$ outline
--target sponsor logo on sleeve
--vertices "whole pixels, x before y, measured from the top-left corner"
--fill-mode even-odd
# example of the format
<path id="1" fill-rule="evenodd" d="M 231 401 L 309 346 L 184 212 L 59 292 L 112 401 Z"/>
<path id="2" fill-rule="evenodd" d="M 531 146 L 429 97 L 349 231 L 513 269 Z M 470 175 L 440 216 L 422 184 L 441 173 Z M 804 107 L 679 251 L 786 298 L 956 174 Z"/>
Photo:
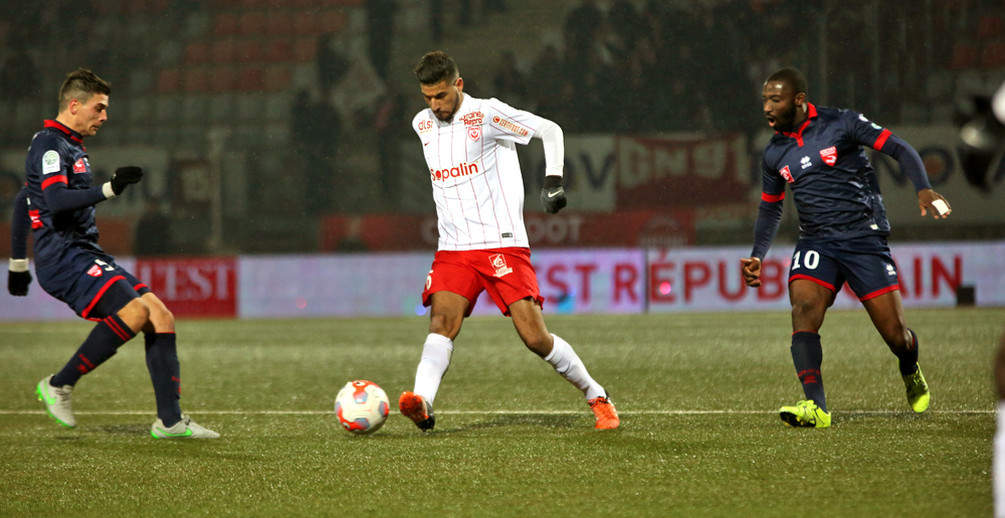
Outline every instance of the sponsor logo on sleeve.
<path id="1" fill-rule="evenodd" d="M 837 158 L 837 153 L 836 146 L 831 146 L 831 147 L 821 150 L 820 153 L 822 160 L 829 166 L 834 166 L 836 162 Z"/>
<path id="2" fill-rule="evenodd" d="M 50 174 L 59 172 L 60 168 L 60 162 L 58 152 L 54 150 L 49 150 L 44 153 L 42 157 L 42 174 Z"/>
<path id="3" fill-rule="evenodd" d="M 493 116 L 492 122 L 504 129 L 514 134 L 521 136 L 526 136 L 530 133 L 529 130 L 507 119 L 502 118 L 498 116 Z"/>

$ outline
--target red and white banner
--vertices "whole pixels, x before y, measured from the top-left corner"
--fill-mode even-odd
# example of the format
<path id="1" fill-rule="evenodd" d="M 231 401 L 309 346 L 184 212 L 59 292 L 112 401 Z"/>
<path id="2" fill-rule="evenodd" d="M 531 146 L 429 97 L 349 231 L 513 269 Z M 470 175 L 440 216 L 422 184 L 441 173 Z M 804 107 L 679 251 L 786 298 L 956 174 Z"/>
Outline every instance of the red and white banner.
<path id="1" fill-rule="evenodd" d="M 762 286 L 757 289 L 747 288 L 741 279 L 739 259 L 749 254 L 749 248 L 718 248 L 669 251 L 650 250 L 647 254 L 649 310 L 653 312 L 755 310 L 789 310 L 787 284 L 792 246 L 774 246 L 762 264 Z M 977 306 L 1005 306 L 1005 277 L 1001 273 L 1005 267 L 1005 243 L 945 243 L 891 245 L 898 270 L 901 294 L 905 307 L 950 307 L 956 305 L 957 288 L 974 287 Z M 853 308 L 861 305 L 846 284 L 835 300 L 834 308 Z"/>
<path id="2" fill-rule="evenodd" d="M 196 258 L 179 258 L 137 259 L 133 271 L 134 275 L 149 286 L 173 313 L 177 317 L 233 317 L 237 315 L 237 260 L 233 257 L 200 257 Z"/>
<path id="3" fill-rule="evenodd" d="M 673 138 L 652 138 L 620 137 L 616 138 L 617 176 L 617 208 L 623 209 L 682 207 L 743 201 L 747 196 L 750 187 L 744 175 L 748 161 L 743 135 L 696 135 Z"/>
<path id="4" fill-rule="evenodd" d="M 751 188 L 748 177 L 749 163 L 745 138 L 740 134 L 710 135 L 699 133 L 683 133 L 674 135 L 647 138 L 615 135 L 566 135 L 565 182 L 570 210 L 585 211 L 677 210 L 710 204 L 720 205 L 746 200 Z M 535 198 L 544 178 L 544 161 L 541 146 L 531 144 L 526 151 L 521 150 L 528 199 Z"/>
<path id="5" fill-rule="evenodd" d="M 151 286 L 179 318 L 216 317 L 262 318 L 426 315 L 420 297 L 434 252 L 341 254 L 298 256 L 263 256 L 163 259 L 118 262 Z M 531 253 L 547 313 L 592 314 L 745 311 L 789 311 L 787 276 L 792 245 L 776 245 L 764 260 L 761 288 L 749 289 L 741 281 L 739 259 L 749 253 L 748 247 L 692 248 L 544 249 Z M 985 307 L 1005 307 L 1005 242 L 904 244 L 891 246 L 898 268 L 901 295 L 906 307 L 952 307 L 957 305 L 957 292 L 962 288 L 972 289 L 974 304 Z M 27 299 L 0 293 L 0 321 L 69 320 L 76 318 L 72 311 L 33 284 Z M 837 297 L 834 308 L 857 308 L 861 305 L 847 287 Z M 495 305 L 483 297 L 472 312 L 478 315 L 499 315 Z"/>

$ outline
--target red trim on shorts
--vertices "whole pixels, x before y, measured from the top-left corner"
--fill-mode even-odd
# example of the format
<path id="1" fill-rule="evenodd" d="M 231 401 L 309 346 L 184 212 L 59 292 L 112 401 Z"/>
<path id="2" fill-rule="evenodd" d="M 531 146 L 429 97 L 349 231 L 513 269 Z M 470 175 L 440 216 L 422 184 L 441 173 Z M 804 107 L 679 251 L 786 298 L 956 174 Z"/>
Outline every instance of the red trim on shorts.
<path id="1" fill-rule="evenodd" d="M 112 278 L 107 282 L 102 287 L 95 296 L 87 307 L 81 312 L 81 316 L 86 319 L 88 315 L 93 308 L 111 285 L 119 280 L 125 280 L 125 276 L 119 275 Z"/>
<path id="2" fill-rule="evenodd" d="M 791 283 L 795 280 L 799 279 L 803 279 L 811 281 L 834 292 L 836 291 L 833 285 L 821 280 L 807 275 L 801 274 L 797 274 L 789 277 L 788 283 Z"/>
<path id="3" fill-rule="evenodd" d="M 68 182 L 66 175 L 57 175 L 52 177 L 51 177 L 42 182 L 41 189 L 44 190 L 50 186 L 55 183 L 60 183 L 67 184 Z"/>
<path id="4" fill-rule="evenodd" d="M 859 298 L 860 301 L 865 301 L 879 296 L 890 292 L 899 290 L 899 283 L 873 292 Z"/>
<path id="5" fill-rule="evenodd" d="M 761 199 L 763 201 L 771 203 L 775 202 L 779 202 L 785 198 L 785 192 L 775 195 L 770 194 L 762 192 Z"/>

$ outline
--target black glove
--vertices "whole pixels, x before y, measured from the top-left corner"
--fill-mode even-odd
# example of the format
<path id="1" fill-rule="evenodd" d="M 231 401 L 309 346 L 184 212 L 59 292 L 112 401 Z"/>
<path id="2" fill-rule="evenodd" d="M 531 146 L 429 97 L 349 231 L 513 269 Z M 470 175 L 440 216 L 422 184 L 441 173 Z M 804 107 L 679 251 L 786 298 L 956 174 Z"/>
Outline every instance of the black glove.
<path id="1" fill-rule="evenodd" d="M 31 281 L 32 277 L 29 271 L 23 271 L 17 272 L 13 271 L 9 271 L 8 280 L 8 290 L 11 295 L 16 296 L 26 296 L 28 292 L 28 288 Z"/>
<path id="2" fill-rule="evenodd" d="M 142 179 L 143 173 L 142 168 L 135 166 L 125 166 L 117 169 L 112 176 L 110 181 L 112 190 L 116 196 L 120 195 L 124 190 L 127 185 L 138 183 Z"/>
<path id="3" fill-rule="evenodd" d="M 545 177 L 544 184 L 541 194 L 542 204 L 548 214 L 555 214 L 567 205 L 567 202 L 564 189 L 562 185 L 562 176 L 550 175 Z"/>

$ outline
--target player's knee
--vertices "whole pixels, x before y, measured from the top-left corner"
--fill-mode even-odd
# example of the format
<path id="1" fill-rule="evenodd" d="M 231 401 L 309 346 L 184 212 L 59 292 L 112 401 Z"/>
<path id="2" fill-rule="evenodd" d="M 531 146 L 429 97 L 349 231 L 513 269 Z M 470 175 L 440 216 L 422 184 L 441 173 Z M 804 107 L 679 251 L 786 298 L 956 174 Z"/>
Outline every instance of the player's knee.
<path id="1" fill-rule="evenodd" d="M 883 333 L 884 340 L 892 351 L 897 352 L 903 352 L 910 351 L 914 346 L 914 339 L 910 332 L 907 328 L 901 328 L 901 329 L 889 332 L 890 333 Z"/>
<path id="2" fill-rule="evenodd" d="M 537 333 L 524 337 L 524 342 L 528 349 L 543 357 L 551 352 L 553 345 L 553 337 L 547 331 Z"/>
<path id="3" fill-rule="evenodd" d="M 173 332 L 175 321 L 173 313 L 169 309 L 162 305 L 154 305 L 150 307 L 149 323 L 150 322 L 156 332 Z"/>
<path id="4" fill-rule="evenodd" d="M 817 316 L 825 310 L 826 306 L 819 301 L 812 299 L 801 299 L 792 301 L 792 316 L 798 318 L 812 318 Z"/>
<path id="5" fill-rule="evenodd" d="M 457 318 L 444 314 L 432 314 L 430 320 L 429 332 L 445 336 L 451 340 L 455 339 L 459 332 L 462 319 Z"/>
<path id="6" fill-rule="evenodd" d="M 133 331 L 138 331 L 145 328 L 150 318 L 150 307 L 141 300 L 137 298 L 132 300 L 116 313 Z"/>

